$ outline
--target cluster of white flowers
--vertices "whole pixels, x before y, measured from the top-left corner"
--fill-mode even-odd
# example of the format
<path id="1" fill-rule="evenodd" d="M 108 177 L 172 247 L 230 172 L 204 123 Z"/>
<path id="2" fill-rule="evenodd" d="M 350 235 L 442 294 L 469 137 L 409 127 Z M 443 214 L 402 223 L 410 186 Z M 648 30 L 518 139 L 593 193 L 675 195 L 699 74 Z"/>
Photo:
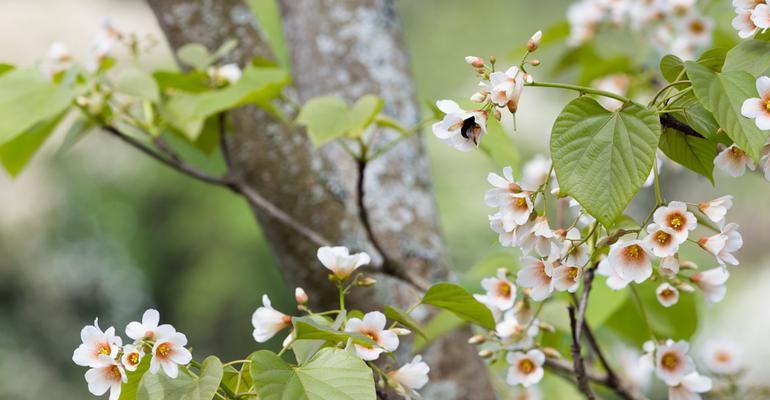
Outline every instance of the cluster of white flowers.
<path id="1" fill-rule="evenodd" d="M 476 70 L 478 76 L 482 79 L 479 84 L 480 89 L 470 97 L 470 101 L 481 104 L 480 109 L 464 110 L 455 102 L 451 100 L 440 100 L 436 102 L 436 107 L 446 115 L 442 120 L 432 125 L 432 131 L 437 137 L 458 150 L 466 152 L 477 147 L 482 137 L 487 131 L 486 126 L 490 111 L 498 121 L 502 116 L 500 109 L 506 109 L 515 115 L 525 83 L 531 83 L 533 78 L 524 68 L 526 57 L 531 53 L 537 50 L 542 37 L 542 32 L 538 31 L 528 41 L 527 52 L 521 64 L 517 66 L 512 66 L 504 71 L 495 71 L 496 60 L 492 57 L 489 61 L 489 66 L 482 57 L 470 56 L 465 58 L 466 62 Z M 528 63 L 533 66 L 539 65 L 539 61 L 533 60 Z"/>
<path id="2" fill-rule="evenodd" d="M 686 203 L 675 201 L 656 209 L 652 215 L 653 220 L 645 229 L 646 235 L 643 239 L 619 240 L 611 246 L 608 256 L 599 264 L 598 273 L 607 277 L 607 285 L 614 290 L 624 289 L 630 282 L 641 283 L 653 276 L 653 260 L 659 259 L 658 279 L 662 280 L 656 291 L 659 302 L 666 307 L 670 307 L 679 301 L 679 291 L 692 292 L 699 287 L 708 302 L 720 302 L 725 294 L 725 284 L 730 275 L 725 264 L 738 265 L 739 261 L 732 255 L 744 245 L 736 223 L 725 223 L 725 216 L 728 209 L 732 207 L 732 196 L 728 195 L 706 202 L 691 205 L 691 209 L 696 209 L 720 228 L 719 232 L 713 235 L 701 237 L 697 242 L 700 247 L 713 255 L 720 266 L 710 270 L 684 275 L 683 271 L 695 269 L 694 264 L 680 260 L 678 254 L 679 246 L 686 242 L 690 233 L 699 226 L 696 216 L 688 208 Z"/>
<path id="3" fill-rule="evenodd" d="M 88 58 L 85 66 L 88 71 L 93 72 L 97 71 L 104 60 L 110 56 L 123 38 L 123 34 L 112 25 L 108 20 L 104 20 L 96 36 L 90 49 Z M 50 78 L 66 70 L 72 65 L 73 57 L 71 53 L 65 44 L 58 42 L 51 44 L 45 58 L 40 67 L 43 73 Z"/>
<path id="4" fill-rule="evenodd" d="M 732 25 L 738 32 L 739 37 L 746 39 L 755 35 L 760 29 L 764 31 L 765 29 L 770 28 L 770 7 L 765 0 L 733 0 L 732 3 L 736 13 L 736 17 L 732 20 Z"/>
<path id="5" fill-rule="evenodd" d="M 649 340 L 643 346 L 645 354 L 642 358 L 642 365 L 653 366 L 656 376 L 669 386 L 669 400 L 701 400 L 700 394 L 712 390 L 712 380 L 698 373 L 694 362 L 688 354 L 689 344 L 683 340 L 676 342 L 670 339 L 658 343 Z"/>
<path id="6" fill-rule="evenodd" d="M 409 330 L 402 328 L 387 328 L 387 318 L 381 311 L 367 312 L 362 318 L 349 318 L 344 325 L 345 332 L 362 334 L 372 340 L 377 346 L 354 344 L 356 354 L 364 361 L 374 361 L 380 358 L 381 353 L 393 353 L 399 347 L 399 336 L 411 334 Z M 340 283 L 347 281 L 356 270 L 370 262 L 370 256 L 364 252 L 353 254 L 345 247 L 325 247 L 318 248 L 317 256 L 322 265 L 331 272 L 330 278 Z M 419 398 L 417 391 L 428 382 L 429 367 L 418 354 L 413 360 L 399 368 L 388 373 L 389 385 L 408 400 L 412 398 Z M 253 334 L 255 340 L 261 343 L 265 342 L 281 331 L 292 326 L 293 317 L 274 309 L 267 295 L 263 295 L 263 306 L 258 308 L 252 316 Z M 300 310 L 307 310 L 308 296 L 302 288 L 296 288 L 295 297 Z M 283 343 L 285 347 L 290 346 L 294 338 L 293 332 L 288 335 Z M 370 283 L 364 279 L 355 279 L 355 283 L 366 286 Z"/>
<path id="7" fill-rule="evenodd" d="M 162 370 L 170 378 L 177 378 L 179 365 L 187 365 L 193 359 L 190 351 L 186 349 L 187 337 L 168 324 L 159 325 L 159 313 L 152 308 L 144 312 L 141 322 L 132 322 L 127 325 L 124 333 L 135 342 L 124 346 L 122 338 L 116 335 L 114 326 L 103 331 L 99 326 L 97 320 L 91 325 L 84 327 L 81 332 L 82 344 L 74 351 L 72 359 L 76 364 L 89 368 L 85 375 L 89 390 L 93 394 L 99 396 L 110 390 L 109 400 L 117 400 L 120 396 L 122 383 L 127 382 L 126 371 L 136 371 L 146 354 L 150 355 L 149 373 L 155 374 Z"/>
<path id="8" fill-rule="evenodd" d="M 741 113 L 744 117 L 754 119 L 756 127 L 764 132 L 770 130 L 770 77 L 762 76 L 756 80 L 756 87 L 759 97 L 746 99 L 743 104 L 741 109 Z M 727 174 L 733 177 L 737 177 L 743 175 L 747 169 L 755 170 L 756 166 L 753 160 L 741 149 L 734 144 L 720 152 L 714 162 L 716 166 Z M 760 167 L 766 180 L 770 181 L 770 140 L 769 138 L 763 149 L 760 161 Z"/>
<path id="9" fill-rule="evenodd" d="M 635 31 L 642 31 L 646 37 L 658 50 L 661 54 L 674 54 L 683 59 L 694 59 L 698 52 L 710 45 L 714 22 L 702 15 L 696 7 L 696 0 L 578 0 L 567 9 L 567 17 L 570 27 L 569 44 L 580 45 L 592 39 L 602 26 L 615 26 L 628 27 Z"/>

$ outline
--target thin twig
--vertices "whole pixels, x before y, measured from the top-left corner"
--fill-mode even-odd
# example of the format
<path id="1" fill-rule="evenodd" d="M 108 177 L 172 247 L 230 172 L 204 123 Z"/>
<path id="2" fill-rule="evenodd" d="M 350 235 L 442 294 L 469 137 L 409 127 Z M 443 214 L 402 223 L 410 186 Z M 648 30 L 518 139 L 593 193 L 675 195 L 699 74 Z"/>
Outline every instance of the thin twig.
<path id="1" fill-rule="evenodd" d="M 589 385 L 589 378 L 586 372 L 584 360 L 581 353 L 580 338 L 579 339 L 580 329 L 577 320 L 575 307 L 571 305 L 568 308 L 572 337 L 571 353 L 573 358 L 573 372 L 576 379 L 578 388 L 585 396 L 588 400 L 595 400 L 595 395 Z"/>
<path id="2" fill-rule="evenodd" d="M 665 113 L 660 115 L 660 123 L 663 128 L 670 128 L 676 130 L 685 134 L 686 135 L 704 138 L 704 136 L 688 125 L 680 121 L 676 118 L 670 114 Z"/>
<path id="3" fill-rule="evenodd" d="M 634 390 L 626 389 L 625 386 L 616 386 L 609 380 L 607 375 L 598 372 L 593 370 L 586 370 L 585 375 L 587 379 L 596 384 L 604 386 L 614 391 L 617 395 L 626 400 L 648 400 L 644 395 Z M 545 362 L 545 367 L 550 371 L 576 384 L 574 367 L 568 361 L 559 359 L 547 358 Z"/>
<path id="4" fill-rule="evenodd" d="M 226 125 L 226 113 L 223 112 L 218 114 L 217 121 L 218 119 L 218 124 L 220 140 L 220 147 L 225 163 L 229 172 L 232 170 L 232 164 L 229 145 L 228 146 L 228 141 Z"/>

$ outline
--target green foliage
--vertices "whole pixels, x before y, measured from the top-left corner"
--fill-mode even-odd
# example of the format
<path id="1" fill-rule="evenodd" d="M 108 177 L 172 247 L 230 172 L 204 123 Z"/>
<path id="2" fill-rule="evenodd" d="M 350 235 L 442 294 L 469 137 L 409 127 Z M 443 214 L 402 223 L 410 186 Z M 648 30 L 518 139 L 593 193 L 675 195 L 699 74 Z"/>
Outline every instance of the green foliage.
<path id="1" fill-rule="evenodd" d="M 118 77 L 115 86 L 117 91 L 140 99 L 149 100 L 154 102 L 158 102 L 160 98 L 159 89 L 157 84 L 152 75 L 145 71 L 134 67 L 123 69 Z"/>
<path id="2" fill-rule="evenodd" d="M 555 171 L 562 191 L 574 197 L 589 213 L 606 226 L 610 225 L 623 211 L 647 178 L 652 167 L 660 134 L 660 126 L 657 111 L 634 104 L 628 104 L 619 112 L 608 112 L 591 98 L 580 97 L 567 105 L 557 119 L 552 130 L 551 150 Z"/>
<path id="3" fill-rule="evenodd" d="M 261 400 L 322 400 L 326 399 L 345 400 L 374 400 L 376 395 L 372 373 L 365 363 L 350 351 L 333 348 L 324 348 L 314 355 L 304 366 L 292 366 L 270 351 L 258 351 L 251 356 L 250 373 Z"/>
<path id="4" fill-rule="evenodd" d="M 421 303 L 435 306 L 450 311 L 463 320 L 477 324 L 487 329 L 494 330 L 496 325 L 493 317 L 489 309 L 477 300 L 463 288 L 455 284 L 445 282 L 434 285 L 427 291 L 422 300 Z"/>
<path id="5" fill-rule="evenodd" d="M 282 69 L 269 67 L 262 68 L 250 67 L 245 69 L 240 80 L 234 84 L 225 88 L 198 93 L 179 92 L 172 96 L 165 106 L 165 115 L 171 124 L 191 140 L 196 140 L 200 134 L 206 118 L 220 112 L 246 104 L 252 104 L 265 105 L 279 94 L 282 87 L 288 83 L 289 78 L 287 73 Z"/>
<path id="6" fill-rule="evenodd" d="M 65 113 L 59 115 L 44 121 L 39 122 L 27 131 L 0 146 L 0 162 L 9 174 L 14 177 L 18 175 L 50 135 L 62 119 Z"/>
<path id="7" fill-rule="evenodd" d="M 199 43 L 189 43 L 181 47 L 177 51 L 177 57 L 180 62 L 198 70 L 204 70 L 211 65 L 232 51 L 237 45 L 237 40 L 233 39 L 228 39 L 212 54 L 210 54 L 207 48 L 203 45 Z"/>
<path id="8" fill-rule="evenodd" d="M 591 326 L 597 327 L 601 326 L 614 314 L 623 306 L 627 296 L 625 291 L 615 291 L 611 289 L 606 285 L 602 283 L 595 282 L 592 288 L 586 310 L 586 319 Z"/>
<path id="9" fill-rule="evenodd" d="M 32 128 L 36 124 L 54 117 L 62 113 L 69 107 L 74 95 L 73 91 L 63 86 L 54 84 L 45 79 L 38 70 L 31 69 L 21 69 L 8 72 L 0 76 L 0 144 L 4 144 Z"/>
<path id="10" fill-rule="evenodd" d="M 663 132 L 659 145 L 660 149 L 672 160 L 705 177 L 714 184 L 713 173 L 714 165 L 713 161 L 717 154 L 717 145 L 707 139 L 682 133 L 671 129 L 668 129 Z"/>
<path id="11" fill-rule="evenodd" d="M 662 75 L 668 82 L 672 82 L 676 81 L 684 69 L 683 61 L 678 57 L 670 54 L 663 57 L 660 62 L 660 70 Z"/>
<path id="12" fill-rule="evenodd" d="M 221 361 L 212 355 L 203 361 L 198 377 L 187 374 L 183 369 L 176 379 L 171 379 L 161 372 L 154 374 L 146 373 L 143 377 L 137 393 L 136 400 L 209 400 L 213 399 L 222 380 L 224 371 Z"/>
<path id="13" fill-rule="evenodd" d="M 199 93 L 209 89 L 207 75 L 201 71 L 180 72 L 168 71 L 157 71 L 152 74 L 160 90 L 164 92 L 169 92 L 173 93 L 173 90 L 178 90 L 186 92 Z"/>
<path id="14" fill-rule="evenodd" d="M 324 96 L 314 98 L 305 103 L 297 117 L 297 122 L 306 126 L 309 137 L 316 147 L 336 138 L 345 136 L 353 138 L 357 138 L 375 120 L 383 105 L 382 99 L 373 95 L 366 95 L 357 100 L 351 108 L 341 99 L 335 96 Z"/>
<path id="15" fill-rule="evenodd" d="M 487 123 L 487 132 L 480 141 L 479 148 L 486 153 L 495 164 L 500 168 L 507 166 L 511 166 L 517 174 L 520 168 L 520 156 L 515 145 L 510 137 L 505 131 L 499 121 L 491 117 Z"/>
<path id="16" fill-rule="evenodd" d="M 121 393 L 119 400 L 137 400 L 137 392 L 143 377 L 149 368 L 151 359 L 151 356 L 145 356 L 143 358 L 135 371 L 126 371 L 127 381 L 121 385 Z"/>
<path id="17" fill-rule="evenodd" d="M 306 339 L 296 339 L 296 337 L 291 346 L 292 353 L 293 353 L 298 364 L 304 364 L 323 346 L 328 343 L 327 340 L 321 339 L 316 339 L 312 340 Z M 312 316 L 306 317 L 311 319 L 315 324 L 327 327 L 332 330 L 338 330 L 346 320 L 346 317 L 353 317 L 344 311 L 337 315 L 337 318 L 332 322 L 321 316 Z"/>
<path id="18" fill-rule="evenodd" d="M 366 346 L 377 346 L 377 344 L 370 338 L 360 333 L 354 332 L 342 332 L 329 326 L 321 325 L 309 317 L 296 317 L 292 319 L 294 330 L 294 335 L 297 340 L 322 340 L 337 343 L 344 343 L 350 340 L 354 343 Z"/>
<path id="19" fill-rule="evenodd" d="M 757 128 L 753 120 L 742 116 L 741 109 L 743 102 L 748 98 L 757 97 L 754 77 L 745 71 L 735 71 L 716 73 L 694 62 L 686 62 L 685 64 L 697 98 L 705 108 L 712 112 L 718 123 L 735 143 L 757 162 L 768 135 Z"/>
<path id="20" fill-rule="evenodd" d="M 724 65 L 724 72 L 735 71 L 745 71 L 755 76 L 766 75 L 770 69 L 770 42 L 762 40 L 747 40 L 742 42 L 728 52 Z"/>
<path id="21" fill-rule="evenodd" d="M 424 338 L 427 338 L 420 325 L 420 324 L 404 311 L 398 308 L 386 305 L 384 309 L 384 313 L 386 317 L 390 319 L 399 323 L 413 332 L 418 334 Z"/>

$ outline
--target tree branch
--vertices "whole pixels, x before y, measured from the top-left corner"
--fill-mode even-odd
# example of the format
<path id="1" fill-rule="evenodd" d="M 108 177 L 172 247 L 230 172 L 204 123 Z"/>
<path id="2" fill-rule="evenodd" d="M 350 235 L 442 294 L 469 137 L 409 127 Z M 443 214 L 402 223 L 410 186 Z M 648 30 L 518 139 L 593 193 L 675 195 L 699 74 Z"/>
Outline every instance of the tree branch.
<path id="1" fill-rule="evenodd" d="M 608 378 L 608 375 L 602 374 L 593 370 L 586 370 L 585 375 L 587 379 L 596 384 L 604 386 L 614 391 L 617 395 L 626 400 L 648 400 L 646 397 L 637 391 L 629 389 L 621 382 L 617 381 L 613 381 Z M 568 361 L 559 359 L 547 358 L 544 366 L 554 373 L 574 383 L 576 374 L 573 366 Z"/>
<path id="2" fill-rule="evenodd" d="M 688 125 L 680 121 L 669 113 L 665 113 L 660 115 L 660 121 L 661 125 L 664 129 L 669 128 L 676 130 L 685 134 L 686 135 L 703 138 L 705 137 Z"/>
<path id="3" fill-rule="evenodd" d="M 578 325 L 575 307 L 571 305 L 568 308 L 572 337 L 571 353 L 573 358 L 573 373 L 576 378 L 578 388 L 585 396 L 588 400 L 595 400 L 595 395 L 592 391 L 589 384 L 589 378 L 586 371 L 584 360 L 581 353 L 580 338 L 580 325 Z"/>

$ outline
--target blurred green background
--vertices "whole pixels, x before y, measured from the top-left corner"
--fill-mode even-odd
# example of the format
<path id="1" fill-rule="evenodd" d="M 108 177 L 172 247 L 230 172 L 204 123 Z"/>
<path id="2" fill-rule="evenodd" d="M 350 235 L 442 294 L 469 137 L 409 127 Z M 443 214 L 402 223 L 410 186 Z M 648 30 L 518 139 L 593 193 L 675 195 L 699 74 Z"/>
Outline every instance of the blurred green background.
<path id="1" fill-rule="evenodd" d="M 104 135 L 91 135 L 70 151 L 59 152 L 60 134 L 16 181 L 0 173 L 0 399 L 88 399 L 82 368 L 71 363 L 72 350 L 79 344 L 79 329 L 98 315 L 103 327 L 114 325 L 121 333 L 126 323 L 139 318 L 146 307 L 157 307 L 163 319 L 187 334 L 196 354 L 215 353 L 225 359 L 237 359 L 258 347 L 251 337 L 250 315 L 267 292 L 279 309 L 290 310 L 292 300 L 247 205 L 230 193 L 194 182 L 164 168 Z M 411 57 L 418 96 L 422 101 L 443 98 L 466 99 L 476 86 L 473 71 L 463 61 L 464 55 L 495 56 L 505 65 L 533 32 L 562 19 L 569 1 L 518 1 L 397 0 Z M 770 298 L 770 273 L 765 267 L 770 257 L 770 184 L 754 173 L 740 179 L 718 178 L 718 189 L 688 171 L 665 170 L 662 187 L 668 198 L 698 201 L 729 193 L 737 195 L 731 218 L 742 225 L 746 245 L 740 256 L 744 264 L 734 269 L 726 302 L 712 307 L 700 306 L 700 317 L 709 335 L 736 339 L 746 346 L 750 364 L 770 357 L 766 339 L 770 331 L 770 314 L 764 309 Z M 173 67 L 171 58 L 149 7 L 139 0 L 4 0 L 0 6 L 0 61 L 29 65 L 41 60 L 52 41 L 64 41 L 77 57 L 84 56 L 103 16 L 122 31 L 153 35 L 159 42 L 148 65 Z M 455 270 L 460 273 L 499 249 L 486 221 L 489 210 L 484 206 L 485 176 L 496 167 L 478 152 L 466 154 L 453 151 L 428 133 L 426 139 L 440 214 Z M 567 99 L 564 93 L 526 90 L 520 109 L 515 140 L 523 157 L 546 152 L 550 125 Z M 770 377 L 766 371 L 752 369 L 745 379 L 756 383 Z M 629 210 L 636 216 L 651 196 L 647 192 Z M 559 51 L 546 51 L 541 55 L 546 67 Z M 720 24 L 729 24 L 732 14 L 716 12 Z M 693 259 L 710 268 L 711 260 L 696 253 Z"/>

